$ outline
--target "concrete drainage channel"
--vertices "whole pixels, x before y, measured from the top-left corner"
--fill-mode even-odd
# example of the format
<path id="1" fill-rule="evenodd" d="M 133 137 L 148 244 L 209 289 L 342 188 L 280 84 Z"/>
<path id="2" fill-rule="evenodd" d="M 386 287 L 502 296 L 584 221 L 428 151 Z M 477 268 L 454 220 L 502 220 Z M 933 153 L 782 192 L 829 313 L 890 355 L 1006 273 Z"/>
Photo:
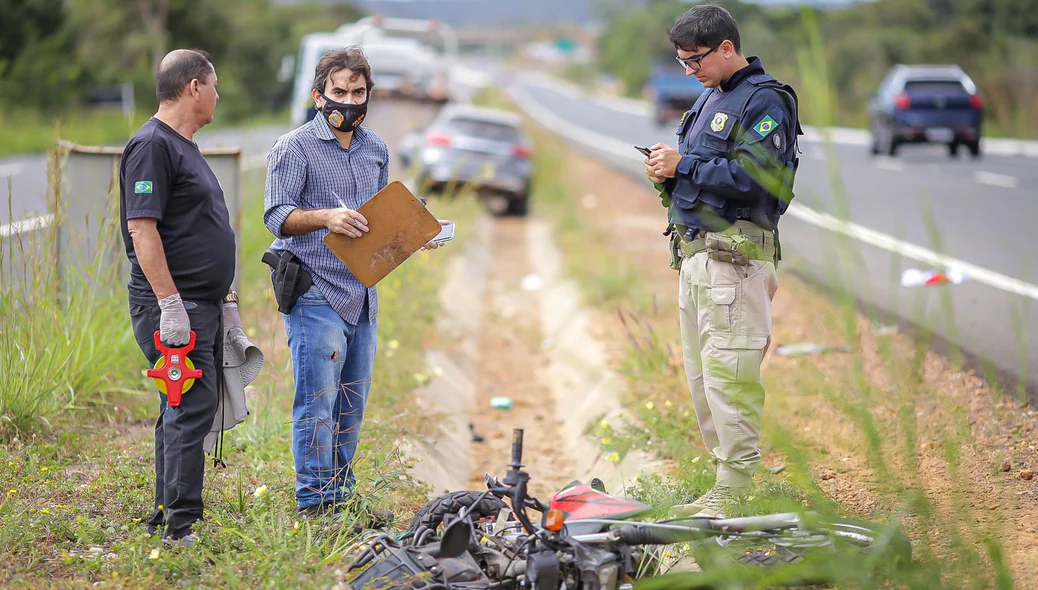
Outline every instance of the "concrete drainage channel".
<path id="1" fill-rule="evenodd" d="M 532 218 L 494 218 L 483 214 L 471 229 L 465 249 L 452 260 L 441 294 L 442 314 L 437 328 L 451 346 L 428 352 L 427 365 L 441 370 L 419 393 L 422 405 L 444 416 L 438 435 L 424 440 L 409 439 L 405 451 L 416 461 L 412 476 L 431 485 L 435 494 L 463 489 L 483 489 L 479 479 L 483 470 L 502 476 L 509 460 L 507 449 L 513 427 L 526 428 L 524 462 L 532 476 L 531 489 L 545 496 L 573 479 L 601 478 L 610 491 L 621 492 L 634 476 L 657 469 L 660 464 L 650 457 L 633 451 L 618 463 L 609 462 L 585 429 L 605 412 L 608 421 L 616 425 L 626 417 L 619 404 L 620 380 L 607 368 L 605 348 L 588 334 L 592 314 L 580 307 L 577 287 L 562 276 L 562 263 L 548 222 Z M 516 405 L 510 410 L 490 409 L 488 396 L 511 396 Z M 470 424 L 474 424 L 485 441 L 474 442 Z M 521 281 L 520 273 L 540 278 L 536 281 Z"/>

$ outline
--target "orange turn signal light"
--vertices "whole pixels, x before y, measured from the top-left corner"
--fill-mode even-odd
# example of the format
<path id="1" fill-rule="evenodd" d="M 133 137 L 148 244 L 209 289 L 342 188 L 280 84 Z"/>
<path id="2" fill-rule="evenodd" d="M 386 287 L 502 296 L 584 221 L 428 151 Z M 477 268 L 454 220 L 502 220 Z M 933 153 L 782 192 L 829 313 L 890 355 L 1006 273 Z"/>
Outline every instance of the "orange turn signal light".
<path id="1" fill-rule="evenodd" d="M 554 509 L 549 509 L 546 515 L 545 524 L 546 529 L 552 532 L 557 532 L 562 529 L 564 521 L 563 513 L 561 511 Z"/>

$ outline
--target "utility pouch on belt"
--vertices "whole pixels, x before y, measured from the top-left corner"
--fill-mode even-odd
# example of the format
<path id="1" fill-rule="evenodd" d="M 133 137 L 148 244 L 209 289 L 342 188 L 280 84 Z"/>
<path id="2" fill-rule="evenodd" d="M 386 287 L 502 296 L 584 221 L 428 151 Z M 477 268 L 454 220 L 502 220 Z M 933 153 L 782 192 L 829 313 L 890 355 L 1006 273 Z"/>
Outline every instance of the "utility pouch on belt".
<path id="1" fill-rule="evenodd" d="M 743 235 L 730 235 L 718 233 L 707 233 L 705 245 L 708 257 L 712 259 L 744 266 L 749 264 L 750 259 L 759 257 L 756 244 Z"/>
<path id="2" fill-rule="evenodd" d="M 679 232 L 673 231 L 670 236 L 669 250 L 670 258 L 670 269 L 681 271 L 682 255 L 680 246 L 681 240 L 681 236 Z"/>
<path id="3" fill-rule="evenodd" d="M 289 314 L 300 296 L 308 290 L 313 284 L 311 275 L 301 266 L 297 257 L 288 250 L 279 253 L 268 249 L 262 256 L 262 261 L 273 269 L 272 280 L 275 298 L 280 312 L 284 314 Z"/>

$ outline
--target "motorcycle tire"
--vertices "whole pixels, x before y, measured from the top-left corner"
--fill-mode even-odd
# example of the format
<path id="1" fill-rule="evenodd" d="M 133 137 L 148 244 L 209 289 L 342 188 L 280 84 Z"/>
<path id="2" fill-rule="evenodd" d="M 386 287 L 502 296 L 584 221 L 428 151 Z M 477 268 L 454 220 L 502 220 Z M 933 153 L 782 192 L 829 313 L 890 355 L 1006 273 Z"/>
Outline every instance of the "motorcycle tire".
<path id="1" fill-rule="evenodd" d="M 714 537 L 694 542 L 692 546 L 692 556 L 704 573 L 721 570 L 735 574 L 745 570 L 776 569 L 792 566 L 790 576 L 781 575 L 782 584 L 827 584 L 844 580 L 855 567 L 872 566 L 872 571 L 881 570 L 893 571 L 910 563 L 912 555 L 911 542 L 899 527 L 894 528 L 854 519 L 833 519 L 817 522 L 805 531 L 810 534 L 800 541 L 782 536 L 777 542 L 760 541 L 755 543 L 736 537 Z"/>

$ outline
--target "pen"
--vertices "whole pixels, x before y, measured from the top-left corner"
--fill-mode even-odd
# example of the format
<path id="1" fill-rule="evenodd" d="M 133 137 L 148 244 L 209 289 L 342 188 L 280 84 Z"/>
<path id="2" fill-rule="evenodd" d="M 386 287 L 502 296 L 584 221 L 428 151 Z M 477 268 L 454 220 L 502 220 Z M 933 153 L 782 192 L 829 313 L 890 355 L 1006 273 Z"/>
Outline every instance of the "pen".
<path id="1" fill-rule="evenodd" d="M 342 208 L 348 208 L 344 202 L 338 194 L 333 190 L 334 191 L 331 191 L 332 196 L 334 196 Z"/>

